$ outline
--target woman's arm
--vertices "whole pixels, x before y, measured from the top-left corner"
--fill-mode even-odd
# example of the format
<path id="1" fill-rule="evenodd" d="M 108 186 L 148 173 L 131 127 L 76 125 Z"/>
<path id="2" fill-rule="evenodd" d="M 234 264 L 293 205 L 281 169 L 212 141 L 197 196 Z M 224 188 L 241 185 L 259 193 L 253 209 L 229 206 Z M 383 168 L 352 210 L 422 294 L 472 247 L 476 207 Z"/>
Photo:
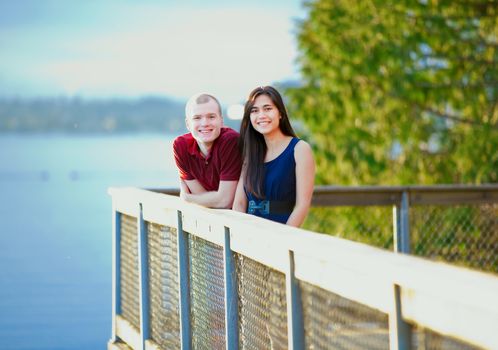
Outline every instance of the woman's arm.
<path id="1" fill-rule="evenodd" d="M 301 226 L 305 219 L 311 205 L 311 201 L 314 187 L 315 169 L 315 164 L 311 148 L 307 142 L 301 140 L 297 144 L 294 151 L 294 156 L 296 164 L 296 204 L 287 222 L 288 225 L 297 227 Z"/>
<path id="2" fill-rule="evenodd" d="M 243 212 L 247 212 L 247 197 L 244 190 L 244 180 L 245 172 L 243 168 L 238 182 L 232 209 L 236 211 Z"/>

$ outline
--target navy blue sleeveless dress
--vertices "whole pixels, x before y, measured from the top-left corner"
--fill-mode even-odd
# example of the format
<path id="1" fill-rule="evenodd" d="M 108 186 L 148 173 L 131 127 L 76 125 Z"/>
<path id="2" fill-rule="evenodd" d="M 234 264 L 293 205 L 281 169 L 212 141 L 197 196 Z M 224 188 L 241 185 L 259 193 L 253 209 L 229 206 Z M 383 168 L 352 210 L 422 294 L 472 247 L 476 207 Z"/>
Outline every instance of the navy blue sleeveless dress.
<path id="1" fill-rule="evenodd" d="M 264 164 L 265 177 L 264 184 L 264 199 L 259 199 L 246 191 L 246 195 L 248 200 L 248 213 L 274 221 L 282 223 L 286 223 L 293 209 L 296 199 L 296 176 L 295 169 L 296 165 L 294 155 L 295 145 L 299 142 L 299 138 L 293 138 L 283 152 L 276 158 Z"/>

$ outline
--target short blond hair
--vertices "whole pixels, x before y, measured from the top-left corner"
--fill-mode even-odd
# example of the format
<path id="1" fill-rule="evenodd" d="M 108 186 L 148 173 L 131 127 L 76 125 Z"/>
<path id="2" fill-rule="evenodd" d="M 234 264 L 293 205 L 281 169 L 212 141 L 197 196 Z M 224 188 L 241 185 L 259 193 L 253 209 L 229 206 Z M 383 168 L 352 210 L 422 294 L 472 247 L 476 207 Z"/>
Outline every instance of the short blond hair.
<path id="1" fill-rule="evenodd" d="M 220 116 L 222 115 L 221 105 L 220 104 L 217 98 L 210 94 L 206 93 L 198 93 L 190 97 L 186 104 L 185 111 L 186 118 L 190 117 L 192 113 L 193 109 L 194 106 L 197 105 L 207 103 L 211 100 L 215 101 L 218 107 Z"/>

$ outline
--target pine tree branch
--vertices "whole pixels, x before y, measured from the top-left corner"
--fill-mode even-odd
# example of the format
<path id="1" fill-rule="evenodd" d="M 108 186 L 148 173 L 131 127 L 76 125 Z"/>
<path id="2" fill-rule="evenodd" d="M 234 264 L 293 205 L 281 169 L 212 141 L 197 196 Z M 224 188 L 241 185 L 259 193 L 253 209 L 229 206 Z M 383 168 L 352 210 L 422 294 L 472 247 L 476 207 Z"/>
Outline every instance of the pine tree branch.
<path id="1" fill-rule="evenodd" d="M 491 87 L 498 86 L 498 81 L 491 81 L 487 82 L 487 81 L 471 83 L 465 83 L 461 81 L 454 81 L 456 82 L 442 83 L 437 83 L 425 82 L 415 83 L 415 87 L 419 88 L 428 89 L 449 89 L 453 88 L 470 89 L 478 88 Z"/>
<path id="2" fill-rule="evenodd" d="M 434 108 L 417 103 L 410 103 L 414 106 L 424 111 L 432 114 L 438 117 L 445 119 L 450 120 L 461 123 L 482 126 L 489 126 L 494 129 L 498 129 L 498 124 L 493 124 L 471 119 L 465 118 L 460 117 L 446 112 L 442 112 Z"/>
<path id="3" fill-rule="evenodd" d="M 494 66 L 498 66 L 498 61 L 492 60 L 479 59 L 475 57 L 471 56 L 451 56 L 444 52 L 435 51 L 436 54 L 441 54 L 441 56 L 437 55 L 426 54 L 418 57 L 417 56 L 417 60 L 424 59 L 430 59 L 438 61 L 443 61 L 450 60 L 451 62 L 466 63 L 474 63 L 479 65 Z"/>

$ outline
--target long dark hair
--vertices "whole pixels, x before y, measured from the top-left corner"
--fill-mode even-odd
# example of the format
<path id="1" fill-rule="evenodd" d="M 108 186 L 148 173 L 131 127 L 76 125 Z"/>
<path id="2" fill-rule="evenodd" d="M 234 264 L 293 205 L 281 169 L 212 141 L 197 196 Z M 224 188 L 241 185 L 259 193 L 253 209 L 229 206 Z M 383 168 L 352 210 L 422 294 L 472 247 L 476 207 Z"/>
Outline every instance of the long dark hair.
<path id="1" fill-rule="evenodd" d="M 272 101 L 280 113 L 281 118 L 279 124 L 279 128 L 284 135 L 297 137 L 290 123 L 286 109 L 280 93 L 274 88 L 270 86 L 262 86 L 254 89 L 250 94 L 244 108 L 244 113 L 240 129 L 239 147 L 240 147 L 245 168 L 244 186 L 246 191 L 258 198 L 264 198 L 264 159 L 266 154 L 267 148 L 263 135 L 255 130 L 252 126 L 250 116 L 251 110 L 254 105 L 256 98 L 262 95 L 267 95 Z"/>

